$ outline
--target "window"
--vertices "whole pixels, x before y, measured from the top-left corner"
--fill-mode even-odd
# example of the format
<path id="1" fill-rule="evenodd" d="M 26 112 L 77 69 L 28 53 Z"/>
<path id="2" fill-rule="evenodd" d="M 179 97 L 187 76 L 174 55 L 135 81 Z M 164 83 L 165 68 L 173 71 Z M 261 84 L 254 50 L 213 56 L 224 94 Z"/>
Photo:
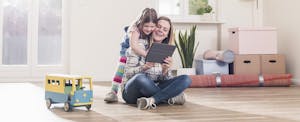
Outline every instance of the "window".
<path id="1" fill-rule="evenodd" d="M 56 83 L 59 87 L 60 84 L 60 81 L 58 80 L 57 79 Z"/>
<path id="2" fill-rule="evenodd" d="M 84 86 L 83 85 L 84 90 L 91 90 L 91 86 L 90 85 L 91 79 L 82 79 L 82 83 Z"/>
<path id="3" fill-rule="evenodd" d="M 2 60 L 3 64 L 8 65 L 22 65 L 27 64 L 27 31 L 28 11 L 27 0 L 18 1 L 16 0 L 4 0 L 3 3 L 3 38 L 2 36 L 3 42 L 3 56 Z"/>
<path id="4" fill-rule="evenodd" d="M 62 32 L 61 28 L 62 24 L 62 4 L 61 0 L 40 0 L 39 3 L 39 14 L 38 35 L 38 64 L 61 64 L 61 53 L 62 39 L 61 41 L 62 36 Z"/>
<path id="5" fill-rule="evenodd" d="M 52 85 L 55 85 L 56 84 L 54 79 L 53 81 L 52 79 Z"/>
<path id="6" fill-rule="evenodd" d="M 65 80 L 65 86 L 72 86 L 71 80 Z"/>
<path id="7" fill-rule="evenodd" d="M 157 0 L 158 8 L 158 13 L 161 15 L 170 17 L 173 21 L 181 21 L 185 22 L 185 21 L 189 22 L 208 21 L 214 21 L 216 20 L 217 4 L 217 0 Z"/>
<path id="8" fill-rule="evenodd" d="M 82 81 L 80 79 L 76 79 L 75 82 L 74 82 L 76 87 L 80 85 L 80 81 Z"/>
<path id="9" fill-rule="evenodd" d="M 56 65 L 62 63 L 62 20 L 62 0 L 44 0 L 34 1 L 34 5 L 31 0 L 4 0 L 0 2 L 2 6 L 0 6 L 3 11 L 3 15 L 1 14 L 2 19 L 0 21 L 3 21 L 2 28 L 3 34 L 0 38 L 2 38 L 1 42 L 3 46 L 2 53 L 2 64 L 7 65 L 25 65 L 29 64 L 28 59 L 29 55 L 32 55 L 28 46 L 37 40 L 32 40 L 33 36 L 29 34 L 35 30 L 29 26 L 33 26 L 30 20 L 33 20 L 31 14 L 38 14 L 38 23 L 34 24 L 34 26 L 38 26 L 38 53 L 37 60 L 38 64 L 43 65 Z M 37 6 L 40 9 L 37 11 L 30 11 Z M 38 6 L 35 5 L 39 2 Z"/>
<path id="10" fill-rule="evenodd" d="M 11 81 L 26 81 L 27 78 L 33 80 L 42 78 L 45 74 L 52 73 L 67 73 L 67 65 L 69 42 L 67 39 L 68 33 L 68 19 L 69 11 L 67 10 L 70 2 L 69 0 L 0 0 L 0 73 L 0 78 L 11 79 Z M 52 84 L 52 80 L 51 78 L 50 84 Z"/>
<path id="11" fill-rule="evenodd" d="M 158 8 L 159 14 L 166 15 L 180 15 L 182 14 L 181 1 L 182 0 L 159 0 L 159 10 Z"/>

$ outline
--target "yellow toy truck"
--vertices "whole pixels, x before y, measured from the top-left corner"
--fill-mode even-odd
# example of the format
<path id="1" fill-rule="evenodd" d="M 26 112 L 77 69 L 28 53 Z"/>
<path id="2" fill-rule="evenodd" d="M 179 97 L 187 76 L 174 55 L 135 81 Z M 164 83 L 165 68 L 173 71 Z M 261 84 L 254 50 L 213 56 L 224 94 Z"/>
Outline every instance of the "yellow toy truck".
<path id="1" fill-rule="evenodd" d="M 84 106 L 88 109 L 89 111 L 91 107 L 93 102 L 93 87 L 92 78 L 88 76 L 73 75 L 53 74 L 48 74 L 47 76 L 46 74 L 45 85 L 45 95 L 46 105 L 49 110 L 51 106 L 51 105 L 57 103 L 64 103 L 64 111 L 69 112 L 73 107 Z M 85 86 L 89 86 L 90 87 L 85 87 Z"/>

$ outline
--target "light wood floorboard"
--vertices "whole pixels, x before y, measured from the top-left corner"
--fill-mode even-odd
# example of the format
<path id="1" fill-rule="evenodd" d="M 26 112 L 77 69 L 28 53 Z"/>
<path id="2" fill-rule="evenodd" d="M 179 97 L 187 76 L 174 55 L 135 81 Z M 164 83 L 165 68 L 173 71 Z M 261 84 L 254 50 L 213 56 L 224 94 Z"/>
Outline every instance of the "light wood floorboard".
<path id="1" fill-rule="evenodd" d="M 71 112 L 64 112 L 62 108 L 63 105 L 54 105 L 49 111 L 45 106 L 43 83 L 0 83 L 0 94 L 2 109 L 0 109 L 0 115 L 5 117 L 0 117 L 0 122 L 11 121 L 41 121 L 45 122 L 49 121 L 62 122 L 68 121 L 83 122 L 121 121 L 128 121 L 132 122 L 139 121 L 149 121 L 171 122 L 175 121 L 200 122 L 293 122 L 300 121 L 300 86 L 284 87 L 247 87 L 225 88 L 190 88 L 185 91 L 187 98 L 186 104 L 182 105 L 159 105 L 155 110 L 139 110 L 133 105 L 126 105 L 119 94 L 119 102 L 114 104 L 108 104 L 103 101 L 104 96 L 110 89 L 110 82 L 100 83 L 98 82 L 94 84 L 94 103 L 91 111 L 86 112 L 85 108 L 76 108 Z"/>

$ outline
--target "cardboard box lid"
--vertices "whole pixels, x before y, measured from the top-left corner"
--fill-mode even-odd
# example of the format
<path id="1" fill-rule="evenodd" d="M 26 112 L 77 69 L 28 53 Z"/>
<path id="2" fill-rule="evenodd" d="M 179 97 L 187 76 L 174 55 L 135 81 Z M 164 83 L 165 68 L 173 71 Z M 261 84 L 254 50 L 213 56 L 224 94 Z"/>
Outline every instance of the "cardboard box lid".
<path id="1" fill-rule="evenodd" d="M 231 28 L 228 28 L 229 33 L 230 32 L 235 31 L 276 31 L 276 28 L 272 27 L 235 27 Z"/>

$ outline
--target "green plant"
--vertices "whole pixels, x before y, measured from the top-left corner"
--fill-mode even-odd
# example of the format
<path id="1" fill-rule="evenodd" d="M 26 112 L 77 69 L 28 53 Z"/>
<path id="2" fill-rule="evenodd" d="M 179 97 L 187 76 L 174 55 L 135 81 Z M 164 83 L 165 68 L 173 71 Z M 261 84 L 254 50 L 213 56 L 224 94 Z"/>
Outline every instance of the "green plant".
<path id="1" fill-rule="evenodd" d="M 210 13 L 212 11 L 212 7 L 209 5 L 208 4 L 205 8 L 205 13 Z"/>
<path id="2" fill-rule="evenodd" d="M 206 5 L 203 7 L 199 7 L 201 8 L 197 9 L 197 14 L 199 15 L 203 15 L 204 13 L 208 13 L 212 12 L 212 8 L 213 9 L 210 5 Z"/>
<path id="3" fill-rule="evenodd" d="M 194 59 L 195 52 L 197 51 L 197 48 L 199 44 L 199 42 L 198 42 L 195 47 L 195 37 L 196 25 L 195 25 L 190 29 L 190 33 L 188 34 L 186 30 L 184 33 L 184 34 L 180 31 L 179 30 L 178 36 L 178 40 L 175 40 L 175 44 L 178 50 L 181 60 L 183 68 L 192 68 L 193 63 Z"/>

